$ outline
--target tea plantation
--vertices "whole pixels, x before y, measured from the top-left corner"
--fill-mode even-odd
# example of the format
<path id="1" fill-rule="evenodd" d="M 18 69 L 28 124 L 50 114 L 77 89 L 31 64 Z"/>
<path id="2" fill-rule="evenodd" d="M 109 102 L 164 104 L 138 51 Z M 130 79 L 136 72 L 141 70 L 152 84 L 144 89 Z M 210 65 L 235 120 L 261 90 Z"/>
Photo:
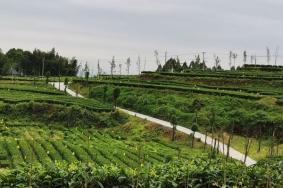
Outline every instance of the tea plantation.
<path id="1" fill-rule="evenodd" d="M 200 132 L 208 134 L 229 143 L 235 148 L 245 154 L 245 146 L 247 142 L 251 142 L 249 154 L 252 158 L 259 160 L 271 155 L 283 155 L 283 115 L 282 117 L 283 109 L 281 102 L 283 95 L 283 84 L 282 73 L 231 71 L 198 71 L 184 73 L 144 72 L 139 76 L 121 77 L 117 76 L 111 77 L 101 76 L 100 79 L 92 79 L 88 80 L 80 79 L 75 79 L 74 83 L 80 83 L 82 87 L 79 91 L 86 96 L 110 103 L 112 103 L 111 93 L 115 87 L 120 87 L 121 94 L 117 101 L 118 106 L 169 121 L 173 113 L 176 116 L 178 124 L 189 128 L 196 124 Z"/>
<path id="2" fill-rule="evenodd" d="M 177 132 L 175 142 L 171 141 L 172 130 L 158 126 L 147 121 L 126 115 L 114 109 L 112 95 L 116 82 L 105 80 L 81 85 L 80 92 L 84 94 L 91 90 L 93 99 L 76 98 L 59 91 L 39 80 L 11 81 L 6 79 L 0 82 L 0 187 L 219 187 L 223 186 L 254 187 L 280 187 L 283 182 L 281 171 L 283 170 L 282 159 L 278 156 L 265 159 L 254 166 L 247 167 L 239 162 L 221 155 L 216 151 L 196 140 L 195 147 L 191 148 L 192 137 L 181 133 Z M 136 96 L 144 93 L 140 96 L 155 95 L 155 89 L 144 89 L 134 86 L 120 86 L 121 93 L 118 99 L 118 104 L 124 106 L 131 104 L 128 108 L 137 110 L 135 101 L 130 102 L 128 95 Z M 234 97 L 243 101 L 242 95 L 236 92 L 227 92 L 224 97 Z M 176 86 L 165 91 L 180 97 L 183 90 L 174 91 Z M 158 104 L 147 101 L 143 110 L 140 106 L 139 112 L 145 112 L 149 104 L 153 107 Z M 249 100 L 260 100 L 261 95 L 249 94 Z M 213 96 L 216 100 L 219 96 L 209 90 L 209 94 L 199 94 L 206 96 Z M 102 90 L 105 84 L 108 88 L 104 102 Z M 173 103 L 172 98 L 162 98 Z M 200 113 L 200 123 L 205 115 Z M 178 121 L 182 118 L 177 113 Z M 123 104 L 123 100 L 129 102 Z M 181 87 L 186 89 L 186 85 Z M 162 88 L 157 88 L 158 92 Z M 162 101 L 158 101 L 159 106 Z M 181 107 L 180 103 L 176 106 Z"/>

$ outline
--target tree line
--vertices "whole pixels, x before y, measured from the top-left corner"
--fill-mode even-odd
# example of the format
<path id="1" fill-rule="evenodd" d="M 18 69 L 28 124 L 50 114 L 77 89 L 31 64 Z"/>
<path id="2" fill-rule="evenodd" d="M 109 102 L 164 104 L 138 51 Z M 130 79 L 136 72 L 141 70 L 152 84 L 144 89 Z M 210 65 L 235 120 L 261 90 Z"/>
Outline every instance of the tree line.
<path id="1" fill-rule="evenodd" d="M 208 68 L 206 65 L 206 63 L 203 58 L 203 60 L 202 61 L 199 55 L 197 56 L 196 56 L 195 60 L 192 60 L 189 65 L 185 62 L 181 63 L 178 57 L 176 58 L 171 58 L 168 60 L 166 62 L 163 66 L 159 63 L 158 65 L 157 72 L 185 72 L 191 70 L 223 70 L 221 66 L 220 65 L 220 59 L 217 55 L 217 57 L 215 57 L 215 64 L 212 68 Z"/>
<path id="2" fill-rule="evenodd" d="M 32 52 L 21 49 L 12 48 L 5 53 L 4 54 L 0 48 L 0 74 L 3 75 L 34 76 L 74 76 L 76 75 L 79 67 L 78 66 L 77 59 L 73 57 L 73 58 L 69 59 L 65 57 L 61 56 L 57 53 L 53 47 L 50 51 L 45 52 L 38 49 L 33 50 Z"/>

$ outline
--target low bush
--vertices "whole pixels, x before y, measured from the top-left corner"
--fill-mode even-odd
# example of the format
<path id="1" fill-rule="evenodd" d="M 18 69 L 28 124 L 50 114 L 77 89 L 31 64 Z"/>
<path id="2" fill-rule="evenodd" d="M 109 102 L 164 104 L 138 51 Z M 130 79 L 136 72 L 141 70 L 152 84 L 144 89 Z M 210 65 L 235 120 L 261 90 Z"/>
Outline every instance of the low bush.
<path id="1" fill-rule="evenodd" d="M 125 121 L 127 117 L 121 115 L 117 112 L 107 113 L 99 113 L 95 112 L 82 108 L 79 106 L 71 106 L 55 105 L 47 103 L 27 102 L 12 104 L 8 104 L 0 105 L 0 114 L 6 115 L 8 117 L 15 117 L 19 118 L 20 117 L 24 118 L 29 117 L 35 120 L 39 120 L 48 124 L 51 124 L 55 122 L 59 122 L 66 126 L 70 127 L 79 126 L 90 127 L 94 126 L 101 127 L 110 127 L 118 125 L 120 121 L 120 123 Z"/>
<path id="2" fill-rule="evenodd" d="M 112 165 L 97 166 L 92 164 L 74 163 L 69 164 L 63 163 L 57 163 L 48 167 L 44 167 L 39 165 L 32 168 L 29 166 L 24 166 L 1 174 L 0 187 L 16 187 L 20 186 L 45 187 L 138 187 L 226 187 L 281 187 L 283 183 L 283 179 L 282 175 L 283 167 L 282 158 L 276 160 L 270 159 L 250 167 L 246 167 L 237 163 L 231 162 L 225 162 L 219 159 L 208 160 L 204 158 L 198 158 L 200 159 L 171 161 L 170 162 L 158 165 L 141 166 L 137 169 L 129 168 L 123 168 Z"/>

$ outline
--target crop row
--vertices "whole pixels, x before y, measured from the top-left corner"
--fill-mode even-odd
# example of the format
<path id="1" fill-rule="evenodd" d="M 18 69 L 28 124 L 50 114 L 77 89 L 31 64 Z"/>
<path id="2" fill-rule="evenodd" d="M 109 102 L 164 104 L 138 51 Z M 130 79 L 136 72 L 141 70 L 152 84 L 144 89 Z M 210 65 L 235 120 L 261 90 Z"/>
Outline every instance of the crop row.
<path id="1" fill-rule="evenodd" d="M 187 92 L 205 94 L 219 96 L 226 96 L 242 98 L 247 99 L 259 99 L 263 96 L 248 93 L 244 93 L 235 91 L 228 91 L 215 89 L 201 88 L 189 87 L 179 86 L 169 85 L 157 84 L 137 83 L 131 82 L 133 83 L 128 82 L 124 82 L 106 81 L 90 81 L 90 83 L 97 84 L 110 84 L 118 86 L 132 87 L 147 88 L 151 89 L 170 90 L 179 91 L 183 92 Z M 86 82 L 83 80 L 74 80 L 77 82 Z"/>
<path id="2" fill-rule="evenodd" d="M 42 86 L 34 86 L 27 84 L 1 84 L 0 86 L 0 90 L 6 90 L 17 91 L 21 91 L 35 93 L 45 94 L 52 95 L 64 95 L 64 92 L 59 91 L 52 87 L 48 85 L 49 86 L 44 85 L 44 87 Z"/>
<path id="3" fill-rule="evenodd" d="M 58 104 L 70 106 L 71 105 L 77 105 L 84 108 L 95 111 L 111 111 L 111 107 L 110 107 L 95 100 L 90 99 L 76 98 L 64 95 L 49 95 L 40 93 L 33 93 L 22 91 L 14 91 L 12 92 L 8 90 L 0 90 L 0 100 L 7 103 L 12 103 L 27 102 L 31 101 L 40 102 L 44 102 L 52 104 Z"/>
<path id="4" fill-rule="evenodd" d="M 149 187 L 245 187 L 249 188 L 256 187 L 282 187 L 283 181 L 282 173 L 283 169 L 282 161 L 282 157 L 277 159 L 273 158 L 260 162 L 255 165 L 249 167 L 233 162 L 226 162 L 221 159 L 196 158 L 191 160 L 178 160 L 160 165 L 152 165 L 140 167 L 139 169 L 129 168 L 123 168 L 111 165 L 100 166 L 89 164 L 88 165 L 79 163 L 68 164 L 64 163 L 57 163 L 51 167 L 38 166 L 32 169 L 27 166 L 24 166 L 11 171 L 5 172 L 0 174 L 1 178 L 0 187 L 30 187 L 31 185 L 35 187 L 134 187 L 138 188 Z M 32 178 L 26 174 L 33 174 Z"/>
<path id="5" fill-rule="evenodd" d="M 62 135 L 53 137 L 57 133 L 45 131 L 40 131 L 36 132 L 32 131 L 25 131 L 25 127 L 23 131 L 24 136 L 19 138 L 5 137 L 0 143 L 2 145 L 1 152 L 8 156 L 2 159 L 7 162 L 15 167 L 25 163 L 28 164 L 40 163 L 47 166 L 56 161 L 65 161 L 69 163 L 79 161 L 87 163 L 94 163 L 99 165 L 112 164 L 124 167 L 129 167 L 136 168 L 143 164 L 160 164 L 164 162 L 167 156 L 177 156 L 178 150 L 170 145 L 162 144 L 155 141 L 150 141 L 142 144 L 127 140 L 121 140 L 113 138 L 111 134 L 93 129 L 78 129 L 72 128 L 64 131 Z M 184 152 L 181 158 L 186 159 L 186 155 L 191 155 Z"/>
<path id="6" fill-rule="evenodd" d="M 196 84 L 180 82 L 172 80 L 135 80 L 134 82 L 151 84 L 166 85 L 177 86 L 186 87 L 201 88 L 218 90 L 223 91 L 223 90 L 234 91 L 244 93 L 256 94 L 265 95 L 270 95 L 274 96 L 279 95 L 283 95 L 283 92 L 281 91 L 270 90 L 270 88 L 266 89 L 267 88 L 250 87 L 246 86 L 242 87 L 231 87 L 221 86 L 215 86 L 200 84 Z"/>
<path id="7" fill-rule="evenodd" d="M 244 74 L 246 73 L 233 74 L 222 72 L 224 73 L 217 72 L 219 73 L 189 73 L 191 72 L 185 73 L 173 73 L 163 72 L 157 74 L 168 76 L 172 76 L 191 77 L 205 77 L 222 78 L 226 78 L 231 79 L 229 78 L 238 79 L 243 79 L 262 80 L 283 80 L 283 75 L 274 75 L 276 76 L 270 75 L 266 76 L 254 74 Z"/>

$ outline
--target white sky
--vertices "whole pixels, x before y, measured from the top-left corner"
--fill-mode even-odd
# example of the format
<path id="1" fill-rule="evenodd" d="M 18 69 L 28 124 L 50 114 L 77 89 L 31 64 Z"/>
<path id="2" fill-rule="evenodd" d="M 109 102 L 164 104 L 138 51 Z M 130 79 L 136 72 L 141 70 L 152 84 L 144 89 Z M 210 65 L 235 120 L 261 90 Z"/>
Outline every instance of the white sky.
<path id="1" fill-rule="evenodd" d="M 138 54 L 142 59 L 142 70 L 145 56 L 147 59 L 146 70 L 152 70 L 156 68 L 153 50 L 158 49 L 162 63 L 165 50 L 168 50 L 168 57 L 178 54 L 180 59 L 189 61 L 198 53 L 205 51 L 207 60 L 209 65 L 213 64 L 213 54 L 220 56 L 222 66 L 228 67 L 228 54 L 230 50 L 235 51 L 238 55 L 237 64 L 242 63 L 242 51 L 247 50 L 248 55 L 256 54 L 258 58 L 257 63 L 265 63 L 265 58 L 259 57 L 266 54 L 266 45 L 274 56 L 276 46 L 283 47 L 283 0 L 277 0 L 197 0 L 47 0 L 0 0 L 0 47 L 5 52 L 11 48 L 22 48 L 31 51 L 35 48 L 50 50 L 53 46 L 62 55 L 70 57 L 74 56 L 78 58 L 80 62 L 88 62 L 96 72 L 97 59 L 100 59 L 104 71 L 109 72 L 110 67 L 108 62 L 115 56 L 117 60 L 117 64 L 122 63 L 124 73 L 126 58 L 130 56 L 132 60 L 132 72 L 136 72 L 136 63 Z M 279 58 L 277 63 L 282 64 L 283 58 Z"/>

